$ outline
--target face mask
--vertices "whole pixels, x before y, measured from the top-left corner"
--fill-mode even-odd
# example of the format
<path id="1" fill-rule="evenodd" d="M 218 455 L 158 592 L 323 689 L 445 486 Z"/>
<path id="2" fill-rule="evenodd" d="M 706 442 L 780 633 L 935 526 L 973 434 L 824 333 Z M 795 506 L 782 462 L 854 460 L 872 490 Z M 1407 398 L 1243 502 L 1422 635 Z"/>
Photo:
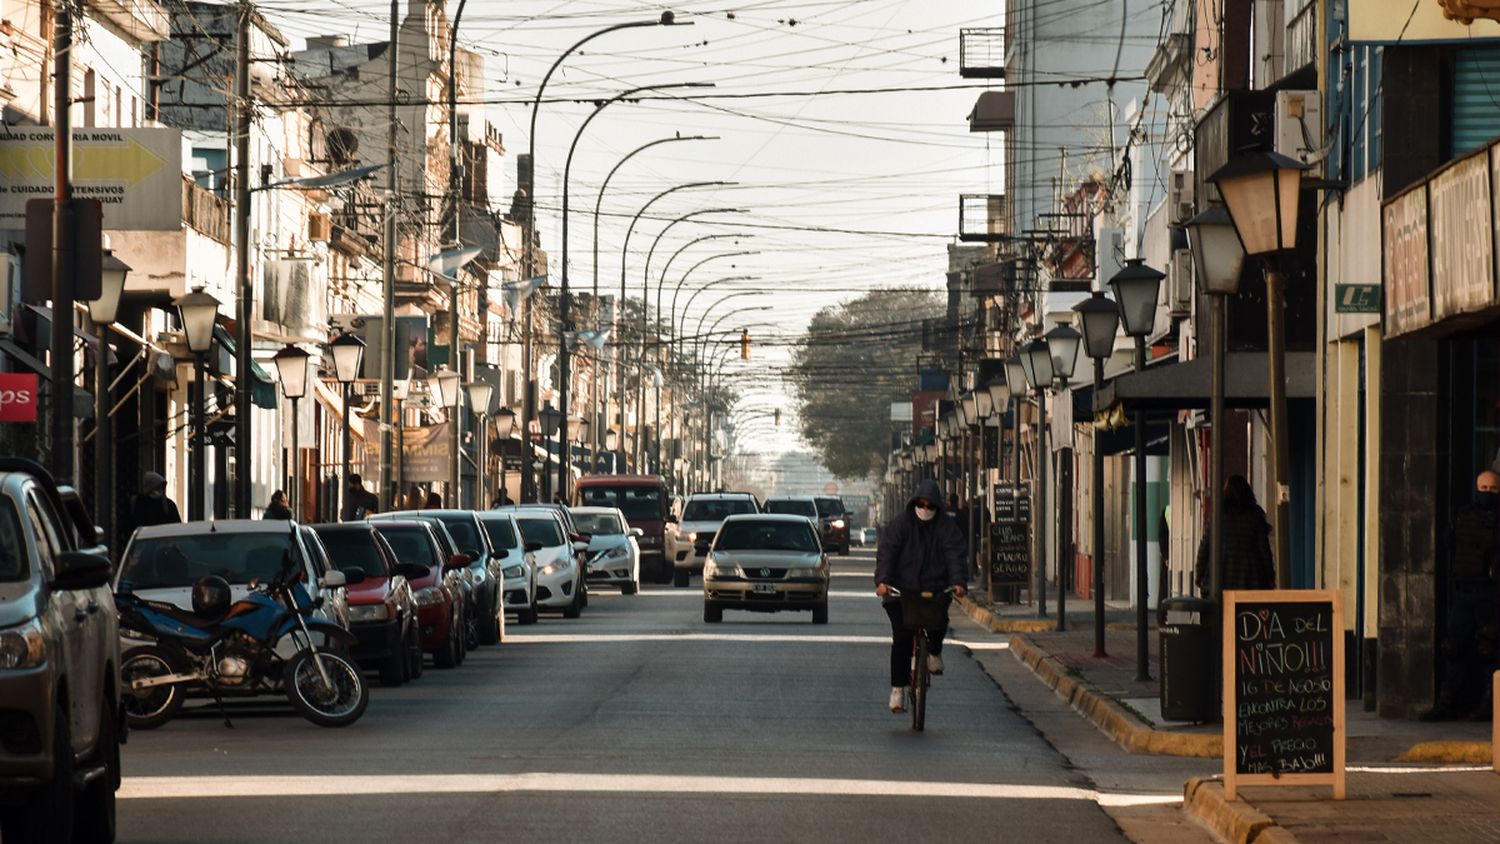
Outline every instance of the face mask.
<path id="1" fill-rule="evenodd" d="M 148 493 L 148 497 L 156 499 L 164 498 L 164 490 L 160 489 L 155 489 Z"/>
<path id="2" fill-rule="evenodd" d="M 1476 491 L 1473 495 L 1473 503 L 1478 507 L 1489 510 L 1495 510 L 1500 502 L 1500 493 L 1489 491 Z"/>
<path id="3" fill-rule="evenodd" d="M 934 519 L 938 512 L 935 509 L 914 508 L 914 511 L 918 519 L 925 522 Z"/>

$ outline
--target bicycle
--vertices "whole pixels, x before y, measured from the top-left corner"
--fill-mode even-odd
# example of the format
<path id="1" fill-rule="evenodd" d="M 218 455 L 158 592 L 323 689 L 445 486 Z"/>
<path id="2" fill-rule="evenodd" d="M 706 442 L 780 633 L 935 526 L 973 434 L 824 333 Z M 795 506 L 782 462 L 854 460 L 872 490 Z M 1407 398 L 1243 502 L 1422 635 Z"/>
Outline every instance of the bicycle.
<path id="1" fill-rule="evenodd" d="M 912 730 L 920 732 L 925 730 L 925 708 L 930 679 L 929 660 L 930 650 L 928 630 L 941 627 L 945 624 L 947 615 L 947 596 L 952 594 L 952 588 L 939 592 L 924 592 L 909 596 L 894 587 L 890 587 L 890 592 L 901 601 L 903 625 L 913 632 L 913 662 L 911 682 L 911 699 Z"/>

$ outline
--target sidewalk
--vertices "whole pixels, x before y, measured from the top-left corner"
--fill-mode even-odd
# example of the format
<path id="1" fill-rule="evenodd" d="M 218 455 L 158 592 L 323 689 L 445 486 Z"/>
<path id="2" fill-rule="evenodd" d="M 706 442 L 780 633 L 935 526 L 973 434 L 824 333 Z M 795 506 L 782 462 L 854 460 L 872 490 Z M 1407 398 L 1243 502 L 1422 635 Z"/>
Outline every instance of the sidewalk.
<path id="1" fill-rule="evenodd" d="M 1267 844 L 1291 841 L 1318 842 L 1423 840 L 1443 842 L 1500 842 L 1500 776 L 1491 770 L 1491 723 L 1459 721 L 1431 724 L 1378 718 L 1351 700 L 1347 712 L 1348 798 L 1343 804 L 1333 802 L 1327 787 L 1242 787 L 1239 802 L 1226 803 L 1218 778 L 1192 779 L 1184 787 L 1184 809 L 1227 841 Z M 1039 619 L 1034 605 L 987 607 L 981 594 L 960 603 L 971 618 L 993 632 L 1010 635 L 1009 652 L 1074 710 L 1131 753 L 1219 759 L 1222 753 L 1221 726 L 1165 722 L 1160 713 L 1155 613 L 1149 615 L 1149 682 L 1137 681 L 1135 615 L 1124 606 L 1106 608 L 1105 657 L 1095 657 L 1093 603 L 1070 601 L 1066 631 L 1056 631 L 1056 605 L 1049 606 L 1052 618 Z"/>

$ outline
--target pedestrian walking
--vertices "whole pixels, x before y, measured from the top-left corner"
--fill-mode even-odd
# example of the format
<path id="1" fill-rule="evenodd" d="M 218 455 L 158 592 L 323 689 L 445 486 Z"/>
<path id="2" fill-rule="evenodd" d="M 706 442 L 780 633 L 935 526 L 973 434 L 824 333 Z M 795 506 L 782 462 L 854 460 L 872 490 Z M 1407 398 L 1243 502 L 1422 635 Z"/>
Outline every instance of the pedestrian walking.
<path id="1" fill-rule="evenodd" d="M 434 491 L 428 493 L 424 502 L 423 509 L 441 509 L 443 505 L 442 495 Z"/>
<path id="2" fill-rule="evenodd" d="M 1476 720 L 1489 720 L 1492 710 L 1489 676 L 1495 668 L 1500 629 L 1497 625 L 1496 569 L 1500 559 L 1500 541 L 1497 537 L 1497 525 L 1500 521 L 1500 473 L 1487 469 L 1477 475 L 1471 501 L 1459 509 L 1448 532 L 1446 545 L 1449 557 L 1450 589 L 1446 627 L 1441 646 L 1443 670 L 1435 705 L 1417 716 L 1423 721 L 1443 721 L 1466 715 Z"/>
<path id="3" fill-rule="evenodd" d="M 408 490 L 401 503 L 401 509 L 408 511 L 423 509 L 427 498 L 426 492 L 419 485 L 413 484 Z"/>
<path id="4" fill-rule="evenodd" d="M 1223 578 L 1220 589 L 1227 590 L 1269 589 L 1275 587 L 1276 581 L 1274 558 L 1270 546 L 1271 529 L 1264 511 L 1258 504 L 1246 478 L 1241 475 L 1232 475 L 1226 479 L 1223 491 L 1223 515 L 1221 525 Z M 1208 587 L 1211 538 L 1207 532 L 1200 543 L 1196 559 L 1195 582 L 1201 591 Z"/>
<path id="5" fill-rule="evenodd" d="M 165 495 L 166 482 L 164 477 L 155 471 L 147 471 L 143 477 L 141 492 L 132 498 L 125 522 L 124 536 L 128 540 L 137 528 L 155 525 L 181 522 L 182 518 L 177 505 Z"/>
<path id="6" fill-rule="evenodd" d="M 361 475 L 352 472 L 348 477 L 348 481 L 342 521 L 353 521 L 362 520 L 375 513 L 379 512 L 379 499 L 375 494 L 365 489 L 363 483 Z"/>
<path id="7" fill-rule="evenodd" d="M 493 499 L 492 508 L 496 508 L 514 505 L 514 503 L 505 488 L 501 488 L 497 497 Z"/>
<path id="8" fill-rule="evenodd" d="M 898 513 L 881 529 L 875 569 L 875 590 L 891 623 L 890 679 L 891 687 L 889 706 L 892 712 L 904 712 L 911 671 L 914 635 L 905 625 L 900 601 L 891 588 L 912 595 L 923 591 L 938 592 L 951 588 L 955 595 L 963 596 L 968 582 L 964 535 L 957 521 L 941 509 L 941 491 L 935 481 L 927 479 L 920 482 L 902 512 Z M 930 642 L 929 671 L 933 674 L 942 674 L 941 649 L 947 627 L 946 614 L 941 628 L 927 631 Z M 951 598 L 944 596 L 944 607 L 951 603 Z"/>
<path id="9" fill-rule="evenodd" d="M 269 520 L 293 520 L 293 514 L 288 505 L 287 494 L 282 490 L 276 490 L 272 495 L 263 517 Z"/>

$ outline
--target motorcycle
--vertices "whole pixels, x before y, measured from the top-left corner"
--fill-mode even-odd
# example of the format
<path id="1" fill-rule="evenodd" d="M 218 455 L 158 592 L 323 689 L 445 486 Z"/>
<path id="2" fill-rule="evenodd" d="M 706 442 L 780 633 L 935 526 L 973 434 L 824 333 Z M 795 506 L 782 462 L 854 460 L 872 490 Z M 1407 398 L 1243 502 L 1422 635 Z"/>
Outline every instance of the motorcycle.
<path id="1" fill-rule="evenodd" d="M 294 578 L 295 563 L 289 552 L 277 574 L 267 584 L 251 581 L 249 594 L 230 605 L 227 583 L 216 577 L 201 578 L 194 588 L 194 612 L 186 611 L 172 604 L 146 600 L 127 591 L 115 594 L 121 628 L 154 639 L 155 643 L 132 647 L 122 655 L 121 672 L 124 705 L 130 726 L 149 730 L 170 721 L 182 708 L 187 687 L 201 684 L 223 709 L 222 694 L 283 691 L 294 708 L 312 723 L 333 728 L 350 725 L 360 718 L 368 705 L 368 689 L 357 666 L 343 655 L 317 646 L 313 633 L 347 649 L 355 643 L 355 637 L 342 627 L 311 616 L 322 600 L 309 600 Z M 200 605 L 201 595 L 221 595 L 210 605 Z M 292 657 L 281 657 L 287 643 Z"/>

